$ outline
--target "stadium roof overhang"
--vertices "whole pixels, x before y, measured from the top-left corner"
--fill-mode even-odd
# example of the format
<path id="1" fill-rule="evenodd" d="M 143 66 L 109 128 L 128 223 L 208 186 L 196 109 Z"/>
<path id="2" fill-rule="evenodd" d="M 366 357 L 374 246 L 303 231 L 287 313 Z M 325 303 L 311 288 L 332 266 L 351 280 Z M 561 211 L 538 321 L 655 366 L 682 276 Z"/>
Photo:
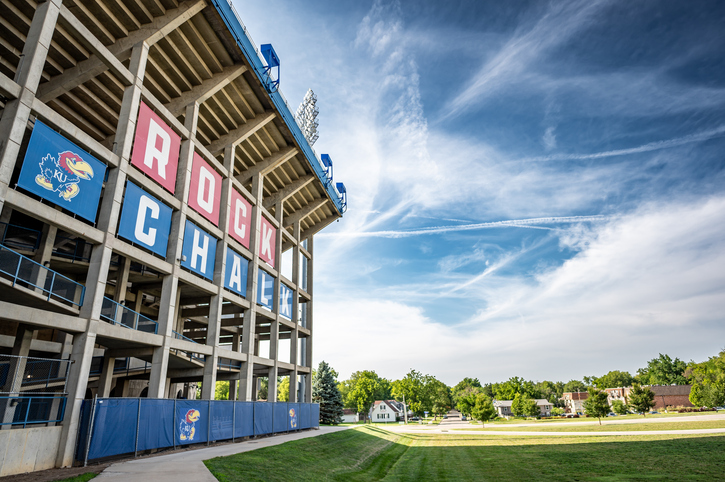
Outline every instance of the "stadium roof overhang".
<path id="1" fill-rule="evenodd" d="M 94 139 L 111 149 L 115 136 L 125 87 L 130 82 L 126 76 L 133 46 L 146 42 L 149 47 L 143 95 L 153 109 L 175 118 L 174 127 L 183 129 L 187 105 L 199 103 L 196 139 L 206 152 L 223 164 L 225 147 L 233 144 L 233 175 L 249 190 L 255 174 L 264 174 L 263 201 L 265 208 L 275 215 L 279 201 L 283 201 L 283 225 L 290 233 L 295 222 L 299 221 L 302 237 L 313 234 L 341 216 L 344 210 L 342 199 L 297 125 L 287 103 L 265 75 L 265 66 L 239 18 L 226 0 L 96 0 L 92 2 L 64 0 L 43 73 L 37 97 Z M 35 2 L 28 0 L 3 0 L 0 21 L 0 72 L 12 79 L 21 60 L 21 54 L 36 6 Z M 78 38 L 79 26 L 70 22 L 78 22 L 116 57 L 119 68 L 109 68 L 108 59 L 98 58 L 89 47 L 87 39 Z"/>

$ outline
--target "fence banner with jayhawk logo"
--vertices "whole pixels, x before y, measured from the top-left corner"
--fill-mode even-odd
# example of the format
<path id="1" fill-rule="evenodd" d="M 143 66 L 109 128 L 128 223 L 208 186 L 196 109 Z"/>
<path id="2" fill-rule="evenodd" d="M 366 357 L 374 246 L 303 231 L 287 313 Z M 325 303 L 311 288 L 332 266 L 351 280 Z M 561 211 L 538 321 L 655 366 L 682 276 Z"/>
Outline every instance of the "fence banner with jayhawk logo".
<path id="1" fill-rule="evenodd" d="M 18 186 L 94 223 L 106 170 L 106 165 L 40 121 L 36 120 L 25 157 L 18 182 Z"/>
<path id="2" fill-rule="evenodd" d="M 176 443 L 181 445 L 186 444 L 203 442 L 207 441 L 208 433 L 209 406 L 208 402 L 187 401 L 177 400 L 176 404 L 175 431 Z"/>

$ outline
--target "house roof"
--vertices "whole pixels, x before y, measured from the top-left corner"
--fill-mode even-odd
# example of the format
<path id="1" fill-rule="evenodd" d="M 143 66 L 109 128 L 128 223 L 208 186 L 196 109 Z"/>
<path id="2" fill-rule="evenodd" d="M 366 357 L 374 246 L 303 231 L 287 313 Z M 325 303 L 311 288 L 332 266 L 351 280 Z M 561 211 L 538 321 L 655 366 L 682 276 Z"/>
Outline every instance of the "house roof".
<path id="1" fill-rule="evenodd" d="M 356 410 L 350 409 L 343 409 L 343 415 L 354 415 L 357 413 Z"/>
<path id="2" fill-rule="evenodd" d="M 588 392 L 566 392 L 562 394 L 562 399 L 575 400 L 580 401 L 587 400 L 588 398 Z"/>
<path id="3" fill-rule="evenodd" d="M 375 401 L 374 404 L 373 409 L 377 407 L 378 405 L 383 404 L 384 404 L 390 407 L 395 413 L 399 413 L 401 411 L 396 405 L 398 402 L 394 400 L 381 400 L 379 401 Z"/>

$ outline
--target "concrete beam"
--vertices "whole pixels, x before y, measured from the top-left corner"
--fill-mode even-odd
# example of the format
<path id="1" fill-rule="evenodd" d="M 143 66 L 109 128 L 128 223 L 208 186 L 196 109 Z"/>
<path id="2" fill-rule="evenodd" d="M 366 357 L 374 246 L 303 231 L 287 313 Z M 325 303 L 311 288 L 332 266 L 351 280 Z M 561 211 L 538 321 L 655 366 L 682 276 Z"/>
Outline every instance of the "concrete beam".
<path id="1" fill-rule="evenodd" d="M 235 177 L 240 183 L 244 184 L 259 174 L 264 175 L 273 170 L 296 155 L 297 155 L 299 151 L 296 147 L 285 147 L 251 167 L 247 170 Z"/>
<path id="2" fill-rule="evenodd" d="M 229 145 L 237 144 L 245 140 L 274 119 L 276 116 L 275 112 L 268 111 L 258 115 L 241 126 L 229 132 L 207 146 L 208 151 L 213 155 L 216 155 Z"/>
<path id="3" fill-rule="evenodd" d="M 310 203 L 304 207 L 288 216 L 284 218 L 284 227 L 292 226 L 295 223 L 302 220 L 309 215 L 321 207 L 328 202 L 328 198 L 323 197 L 314 200 Z"/>
<path id="4" fill-rule="evenodd" d="M 249 69 L 244 65 L 234 65 L 224 68 L 223 71 L 214 75 L 189 91 L 183 94 L 179 97 L 166 104 L 167 109 L 176 116 L 182 114 L 187 105 L 197 101 L 200 105 Z"/>
<path id="5" fill-rule="evenodd" d="M 264 201 L 264 208 L 269 209 L 278 203 L 283 202 L 300 190 L 313 181 L 316 177 L 312 175 L 305 175 L 296 180 L 268 198 L 268 199 Z"/>
<path id="6" fill-rule="evenodd" d="M 121 39 L 109 46 L 107 50 L 116 57 L 120 63 L 130 59 L 132 47 L 137 44 L 143 42 L 150 46 L 187 21 L 206 7 L 206 0 L 195 0 L 181 3 L 178 8 L 167 11 L 165 15 L 156 18 L 150 23 L 133 32 L 129 33 L 128 37 Z M 97 76 L 108 69 L 107 65 L 95 54 L 85 61 L 79 62 L 76 66 L 66 70 L 60 75 L 53 78 L 38 89 L 38 97 L 42 102 L 47 102 Z"/>
<path id="7" fill-rule="evenodd" d="M 3 74 L 0 73 L 0 94 L 7 98 L 12 99 L 17 99 L 20 95 L 21 87 L 11 79 Z"/>

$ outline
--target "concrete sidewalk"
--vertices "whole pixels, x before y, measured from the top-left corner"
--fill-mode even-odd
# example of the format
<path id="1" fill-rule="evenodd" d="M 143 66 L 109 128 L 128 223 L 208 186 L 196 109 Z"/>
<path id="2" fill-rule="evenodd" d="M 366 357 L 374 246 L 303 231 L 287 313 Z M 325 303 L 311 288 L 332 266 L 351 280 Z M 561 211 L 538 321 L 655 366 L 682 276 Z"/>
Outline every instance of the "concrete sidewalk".
<path id="1" fill-rule="evenodd" d="M 328 433 L 345 430 L 351 427 L 336 427 L 322 426 L 321 429 L 249 440 L 244 442 L 227 444 L 200 449 L 140 459 L 113 464 L 104 470 L 95 480 L 103 481 L 126 482 L 150 481 L 157 482 L 177 482 L 181 480 L 187 480 L 197 482 L 218 482 L 207 469 L 202 461 L 221 456 L 226 456 L 280 444 L 290 441 L 313 437 Z"/>

